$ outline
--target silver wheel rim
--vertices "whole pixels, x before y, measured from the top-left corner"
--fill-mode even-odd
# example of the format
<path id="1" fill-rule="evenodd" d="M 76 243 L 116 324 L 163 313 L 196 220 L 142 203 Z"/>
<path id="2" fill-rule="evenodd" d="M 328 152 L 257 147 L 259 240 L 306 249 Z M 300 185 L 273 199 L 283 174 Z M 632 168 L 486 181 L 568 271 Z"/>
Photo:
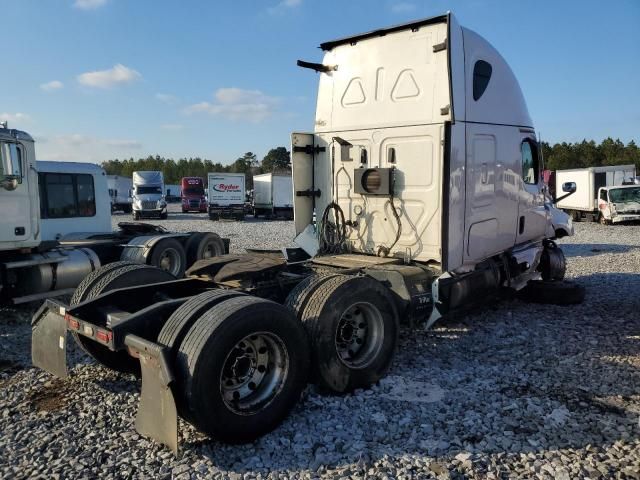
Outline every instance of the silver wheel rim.
<path id="1" fill-rule="evenodd" d="M 174 248 L 167 248 L 163 250 L 159 258 L 158 265 L 159 268 L 168 272 L 176 276 L 180 273 L 181 265 L 181 259 L 178 251 Z"/>
<path id="2" fill-rule="evenodd" d="M 377 307 L 367 302 L 358 302 L 347 308 L 341 316 L 336 329 L 335 340 L 335 346 L 340 361 L 350 368 L 366 368 L 377 358 L 384 342 L 384 324 L 382 314 Z"/>
<path id="3" fill-rule="evenodd" d="M 233 412 L 243 415 L 253 415 L 268 406 L 281 390 L 287 378 L 289 367 L 289 360 L 287 351 L 281 339 L 272 333 L 266 332 L 259 332 L 245 337 L 234 346 L 226 357 L 220 377 L 220 389 L 224 403 Z"/>
<path id="4" fill-rule="evenodd" d="M 205 248 L 202 257 L 202 259 L 207 259 L 216 256 L 215 251 L 215 247 L 213 243 L 208 243 Z"/>

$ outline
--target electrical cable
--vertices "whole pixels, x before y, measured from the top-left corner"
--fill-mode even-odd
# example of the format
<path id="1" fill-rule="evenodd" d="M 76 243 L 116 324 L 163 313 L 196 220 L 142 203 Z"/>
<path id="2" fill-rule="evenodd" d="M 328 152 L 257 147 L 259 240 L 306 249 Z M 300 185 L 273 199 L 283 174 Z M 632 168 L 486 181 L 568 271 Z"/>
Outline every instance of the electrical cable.
<path id="1" fill-rule="evenodd" d="M 398 242 L 402 232 L 402 225 L 401 221 L 400 216 L 394 203 L 393 190 L 389 197 L 388 203 L 389 203 L 391 207 L 392 213 L 397 223 L 397 227 L 396 234 L 395 238 L 392 244 L 388 247 L 381 245 L 378 247 L 377 256 L 387 257 Z"/>

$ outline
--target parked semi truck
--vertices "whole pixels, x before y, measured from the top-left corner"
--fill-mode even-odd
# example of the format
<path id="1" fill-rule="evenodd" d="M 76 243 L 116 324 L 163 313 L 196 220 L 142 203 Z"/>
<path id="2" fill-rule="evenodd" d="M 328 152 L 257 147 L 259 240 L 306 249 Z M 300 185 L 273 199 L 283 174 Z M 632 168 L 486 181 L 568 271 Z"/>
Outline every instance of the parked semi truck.
<path id="1" fill-rule="evenodd" d="M 181 179 L 181 192 L 182 212 L 185 213 L 190 211 L 203 212 L 207 213 L 208 207 L 204 187 L 204 180 L 200 177 L 185 177 Z"/>
<path id="2" fill-rule="evenodd" d="M 24 132 L 0 126 L 0 203 L 3 213 L 0 231 L 0 303 L 23 303 L 49 297 L 73 293 L 75 289 L 86 276 L 95 273 L 101 265 L 122 261 L 143 263 L 146 268 L 157 266 L 178 276 L 198 259 L 228 251 L 228 242 L 214 234 L 196 233 L 192 234 L 170 233 L 152 225 L 121 223 L 118 231 L 112 232 L 109 198 L 106 175 L 103 169 L 92 164 L 65 162 L 36 162 L 33 138 Z"/>
<path id="3" fill-rule="evenodd" d="M 143 218 L 155 218 L 166 219 L 168 216 L 168 211 L 164 193 L 164 180 L 162 172 L 158 171 L 135 171 L 133 175 L 132 204 L 134 221 Z"/>
<path id="4" fill-rule="evenodd" d="M 64 340 L 68 331 L 93 347 L 96 360 L 116 370 L 142 373 L 142 391 L 136 424 L 137 431 L 177 449 L 177 418 L 178 414 L 203 432 L 226 442 L 248 442 L 278 426 L 295 404 L 308 380 L 339 393 L 368 387 L 385 375 L 397 348 L 399 323 L 426 329 L 442 316 L 472 306 L 504 289 L 521 291 L 524 298 L 542 302 L 577 303 L 585 295 L 581 286 L 564 281 L 565 257 L 553 240 L 555 234 L 545 202 L 538 141 L 519 86 L 508 64 L 486 40 L 460 25 L 448 14 L 323 43 L 324 58 L 321 63 L 298 62 L 320 73 L 315 133 L 292 133 L 294 211 L 297 248 L 223 256 L 195 263 L 183 280 L 166 280 L 165 272 L 156 271 L 157 278 L 141 282 L 132 270 L 104 268 L 78 288 L 70 305 L 50 300 L 33 318 L 33 363 L 59 376 L 67 376 Z M 567 196 L 576 189 L 569 181 L 562 188 Z"/>
<path id="5" fill-rule="evenodd" d="M 131 178 L 125 177 L 118 175 L 107 175 L 108 190 L 111 201 L 111 211 L 121 211 L 125 213 L 132 213 L 132 193 L 133 183 Z"/>
<path id="6" fill-rule="evenodd" d="M 244 220 L 245 212 L 244 208 L 246 191 L 245 186 L 245 173 L 208 173 L 208 206 L 209 218 L 212 220 L 218 220 L 222 218 L 229 218 L 237 220 Z"/>
<path id="7" fill-rule="evenodd" d="M 267 173 L 253 176 L 254 191 L 253 192 L 253 213 L 255 217 L 262 215 L 269 217 L 283 217 L 289 219 L 293 219 L 293 186 L 291 173 Z"/>
<path id="8" fill-rule="evenodd" d="M 607 187 L 635 183 L 636 170 L 634 165 L 615 165 L 611 166 L 592 167 L 577 169 L 559 170 L 555 172 L 555 180 L 558 185 L 568 181 L 575 182 L 578 189 L 577 193 L 557 202 L 556 206 L 571 215 L 574 221 L 582 220 L 608 222 L 610 218 L 605 217 L 599 206 L 599 199 L 604 195 L 601 190 Z"/>

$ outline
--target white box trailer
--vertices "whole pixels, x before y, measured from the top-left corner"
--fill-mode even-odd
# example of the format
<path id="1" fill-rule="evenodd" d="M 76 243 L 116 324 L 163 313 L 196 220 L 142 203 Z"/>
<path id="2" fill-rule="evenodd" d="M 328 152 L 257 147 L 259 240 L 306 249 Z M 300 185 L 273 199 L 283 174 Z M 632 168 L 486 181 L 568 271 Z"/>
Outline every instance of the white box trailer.
<path id="1" fill-rule="evenodd" d="M 111 199 L 111 207 L 112 211 L 116 211 L 120 210 L 126 213 L 132 213 L 132 201 L 131 197 L 133 185 L 132 179 L 129 177 L 125 177 L 117 175 L 108 175 L 107 180 L 109 195 Z"/>
<path id="2" fill-rule="evenodd" d="M 560 170 L 556 171 L 556 185 L 562 185 L 567 182 L 572 182 L 576 184 L 577 189 L 574 194 L 557 202 L 557 207 L 569 213 L 575 221 L 585 218 L 594 221 L 598 219 L 598 192 L 600 188 L 611 186 L 618 186 L 628 183 L 633 183 L 635 175 L 635 165 L 615 165 L 611 166 L 605 166 Z"/>
<path id="3" fill-rule="evenodd" d="M 232 218 L 238 220 L 244 220 L 244 205 L 246 193 L 245 184 L 245 173 L 228 173 L 208 173 L 208 204 L 209 218 L 212 220 L 218 220 L 221 218 Z"/>
<path id="4" fill-rule="evenodd" d="M 181 185 L 175 184 L 165 184 L 165 200 L 171 203 L 176 202 L 180 202 L 182 193 Z"/>
<path id="5" fill-rule="evenodd" d="M 266 173 L 253 176 L 254 191 L 253 198 L 253 212 L 255 217 L 262 215 L 269 217 L 276 217 L 281 216 L 289 219 L 293 219 L 293 186 L 291 173 Z"/>

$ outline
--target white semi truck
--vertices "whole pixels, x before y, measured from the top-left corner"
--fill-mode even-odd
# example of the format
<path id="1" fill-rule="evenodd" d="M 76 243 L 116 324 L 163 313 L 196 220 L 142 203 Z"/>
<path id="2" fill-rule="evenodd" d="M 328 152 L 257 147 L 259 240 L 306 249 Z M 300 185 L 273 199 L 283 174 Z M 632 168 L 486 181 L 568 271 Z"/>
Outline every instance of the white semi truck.
<path id="1" fill-rule="evenodd" d="M 132 205 L 134 221 L 143 218 L 155 218 L 166 219 L 168 216 L 168 209 L 164 194 L 165 190 L 163 173 L 159 171 L 135 171 L 133 174 Z"/>
<path id="2" fill-rule="evenodd" d="M 228 173 L 208 173 L 208 206 L 209 218 L 212 220 L 218 220 L 222 218 L 229 218 L 237 220 L 243 220 L 245 213 L 244 207 L 246 194 L 245 179 L 245 173 Z"/>
<path id="3" fill-rule="evenodd" d="M 283 217 L 289 219 L 293 219 L 293 186 L 291 173 L 266 173 L 253 176 L 253 182 L 254 188 L 252 205 L 254 217 L 262 215 L 269 217 Z"/>
<path id="4" fill-rule="evenodd" d="M 574 221 L 587 220 L 607 223 L 612 218 L 607 218 L 599 207 L 599 200 L 603 195 L 602 190 L 608 187 L 635 183 L 636 172 L 635 165 L 629 165 L 619 165 L 592 167 L 576 169 L 559 170 L 555 172 L 555 180 L 558 185 L 568 181 L 576 182 L 577 188 L 576 194 L 558 201 L 556 206 L 571 215 Z"/>
<path id="5" fill-rule="evenodd" d="M 111 197 L 111 207 L 112 211 L 121 211 L 125 213 L 132 213 L 132 195 L 133 183 L 131 178 L 118 175 L 108 175 L 107 179 L 109 196 Z"/>
<path id="6" fill-rule="evenodd" d="M 2 208 L 0 231 L 0 303 L 23 303 L 50 297 L 73 293 L 82 280 L 105 264 L 142 263 L 143 267 L 158 266 L 173 275 L 182 276 L 185 270 L 197 260 L 228 251 L 228 242 L 214 234 L 196 233 L 192 234 L 170 233 L 152 225 L 127 223 L 121 223 L 119 230 L 114 232 L 111 227 L 110 202 L 105 171 L 98 166 L 84 163 L 36 161 L 33 138 L 25 132 L 10 129 L 3 125 L 0 129 L 0 204 Z"/>
<path id="7" fill-rule="evenodd" d="M 324 58 L 320 63 L 298 62 L 320 73 L 314 132 L 292 134 L 295 230 L 300 248 L 283 248 L 283 253 L 255 251 L 198 262 L 183 280 L 165 281 L 160 271 L 143 285 L 126 270 L 110 270 L 81 284 L 71 305 L 49 300 L 33 319 L 33 363 L 62 378 L 67 375 L 65 350 L 59 347 L 68 330 L 100 352 L 96 360 L 116 370 L 142 372 L 142 390 L 136 425 L 138 431 L 177 450 L 177 415 L 182 416 L 201 431 L 225 442 L 247 442 L 277 427 L 294 406 L 308 380 L 339 393 L 368 387 L 385 375 L 397 347 L 399 326 L 427 328 L 443 315 L 480 305 L 503 289 L 517 290 L 529 300 L 562 304 L 581 302 L 585 295 L 581 286 L 564 281 L 565 257 L 556 243 L 541 177 L 540 150 L 520 87 L 507 63 L 485 39 L 458 24 L 453 14 L 444 15 L 323 43 Z M 568 195 L 576 190 L 569 181 L 561 188 Z"/>

